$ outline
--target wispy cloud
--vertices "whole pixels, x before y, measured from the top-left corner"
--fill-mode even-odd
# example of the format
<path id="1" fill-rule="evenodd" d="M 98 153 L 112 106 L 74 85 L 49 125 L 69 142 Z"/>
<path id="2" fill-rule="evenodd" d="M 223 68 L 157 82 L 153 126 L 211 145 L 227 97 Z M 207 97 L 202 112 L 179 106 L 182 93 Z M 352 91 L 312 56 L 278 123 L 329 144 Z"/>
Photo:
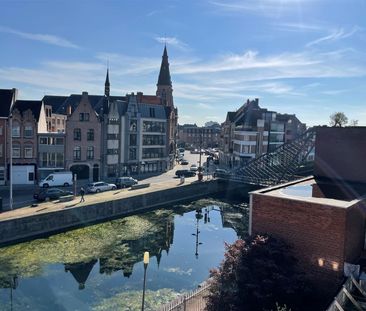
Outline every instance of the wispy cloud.
<path id="1" fill-rule="evenodd" d="M 340 28 L 332 31 L 329 35 L 321 37 L 306 44 L 306 47 L 310 47 L 319 44 L 329 42 L 331 42 L 343 39 L 350 37 L 360 30 L 360 27 L 356 26 L 354 26 L 351 30 L 347 32 L 344 28 Z"/>
<path id="2" fill-rule="evenodd" d="M 292 11 L 300 6 L 308 4 L 317 0 L 246 0 L 228 1 L 217 0 L 213 1 L 209 1 L 210 4 L 217 7 L 221 10 L 225 10 L 231 12 L 247 12 L 265 15 L 273 15 L 274 12 L 281 13 Z"/>
<path id="3" fill-rule="evenodd" d="M 180 40 L 175 37 L 160 37 L 158 36 L 154 38 L 157 42 L 161 43 L 165 43 L 168 45 L 170 45 L 182 50 L 188 50 L 189 48 L 188 44 L 187 44 Z"/>
<path id="4" fill-rule="evenodd" d="M 324 30 L 324 27 L 318 25 L 312 24 L 306 23 L 308 24 L 300 23 L 275 23 L 274 26 L 281 30 L 293 32 L 309 32 L 320 31 Z"/>
<path id="5" fill-rule="evenodd" d="M 48 44 L 62 47 L 73 48 L 79 48 L 79 46 L 75 44 L 74 44 L 66 39 L 57 36 L 46 34 L 41 34 L 24 32 L 16 30 L 11 28 L 0 26 L 0 32 L 6 33 L 13 34 L 22 38 L 41 42 Z"/>

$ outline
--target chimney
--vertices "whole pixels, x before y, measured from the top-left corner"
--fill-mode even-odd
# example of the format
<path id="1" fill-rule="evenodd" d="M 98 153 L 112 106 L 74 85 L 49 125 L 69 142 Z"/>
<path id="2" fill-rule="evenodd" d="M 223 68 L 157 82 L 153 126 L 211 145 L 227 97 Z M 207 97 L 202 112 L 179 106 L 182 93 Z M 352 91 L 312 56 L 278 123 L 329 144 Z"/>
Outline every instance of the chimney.
<path id="1" fill-rule="evenodd" d="M 70 116 L 72 113 L 72 108 L 70 104 L 67 106 L 67 110 L 66 113 L 67 111 L 67 116 Z"/>
<path id="2" fill-rule="evenodd" d="M 143 94 L 142 92 L 137 92 L 137 102 L 140 103 L 142 102 L 142 98 Z"/>

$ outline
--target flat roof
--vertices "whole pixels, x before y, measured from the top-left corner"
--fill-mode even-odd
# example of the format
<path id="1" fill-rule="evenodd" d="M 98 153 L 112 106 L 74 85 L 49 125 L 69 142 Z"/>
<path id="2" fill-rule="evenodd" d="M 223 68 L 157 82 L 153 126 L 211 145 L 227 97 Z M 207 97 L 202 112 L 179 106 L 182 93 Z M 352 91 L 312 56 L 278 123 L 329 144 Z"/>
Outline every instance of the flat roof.
<path id="1" fill-rule="evenodd" d="M 339 181 L 321 181 L 317 180 L 312 176 L 310 176 L 299 180 L 271 187 L 250 192 L 250 194 L 254 194 L 263 195 L 286 199 L 298 201 L 301 201 L 346 208 L 350 207 L 356 203 L 366 199 L 366 185 L 352 184 Z"/>

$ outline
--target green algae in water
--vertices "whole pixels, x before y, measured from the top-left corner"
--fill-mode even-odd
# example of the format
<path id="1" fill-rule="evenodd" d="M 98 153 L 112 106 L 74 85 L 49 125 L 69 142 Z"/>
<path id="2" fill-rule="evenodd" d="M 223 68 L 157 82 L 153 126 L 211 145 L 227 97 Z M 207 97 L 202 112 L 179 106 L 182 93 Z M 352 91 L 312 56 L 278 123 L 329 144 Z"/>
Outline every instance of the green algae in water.
<path id="1" fill-rule="evenodd" d="M 93 311 L 112 311 L 116 310 L 121 311 L 137 311 L 141 310 L 142 298 L 142 294 L 141 290 L 139 291 L 131 291 L 127 292 L 119 293 L 112 297 L 103 299 L 100 303 L 92 308 Z M 173 290 L 164 288 L 156 291 L 147 290 L 145 293 L 145 311 L 153 311 L 178 297 L 181 294 L 173 291 Z"/>

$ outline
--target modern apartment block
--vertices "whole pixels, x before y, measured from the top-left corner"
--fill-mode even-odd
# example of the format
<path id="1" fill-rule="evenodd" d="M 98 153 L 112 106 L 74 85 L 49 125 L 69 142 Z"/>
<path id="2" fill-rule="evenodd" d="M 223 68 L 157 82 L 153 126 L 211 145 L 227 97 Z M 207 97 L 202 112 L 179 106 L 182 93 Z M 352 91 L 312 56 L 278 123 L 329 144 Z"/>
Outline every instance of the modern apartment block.
<path id="1" fill-rule="evenodd" d="M 170 168 L 171 163 L 170 152 L 175 152 L 170 147 L 168 140 L 169 135 L 168 132 L 169 128 L 168 123 L 169 112 L 166 106 L 160 104 L 160 100 L 154 102 L 151 96 L 146 97 L 141 93 L 136 94 L 132 93 L 127 95 L 124 100 L 109 101 L 108 112 L 104 119 L 105 147 L 106 152 L 105 171 L 106 177 L 141 174 L 142 173 L 163 172 Z"/>
<path id="2" fill-rule="evenodd" d="M 254 158 L 258 157 L 264 153 L 271 152 L 286 142 L 289 142 L 305 131 L 306 126 L 299 121 L 295 115 L 282 114 L 259 107 L 259 99 L 251 100 L 249 100 L 235 112 L 228 112 L 225 122 L 222 124 L 221 141 L 220 161 L 225 164 L 231 167 L 244 164 Z"/>

